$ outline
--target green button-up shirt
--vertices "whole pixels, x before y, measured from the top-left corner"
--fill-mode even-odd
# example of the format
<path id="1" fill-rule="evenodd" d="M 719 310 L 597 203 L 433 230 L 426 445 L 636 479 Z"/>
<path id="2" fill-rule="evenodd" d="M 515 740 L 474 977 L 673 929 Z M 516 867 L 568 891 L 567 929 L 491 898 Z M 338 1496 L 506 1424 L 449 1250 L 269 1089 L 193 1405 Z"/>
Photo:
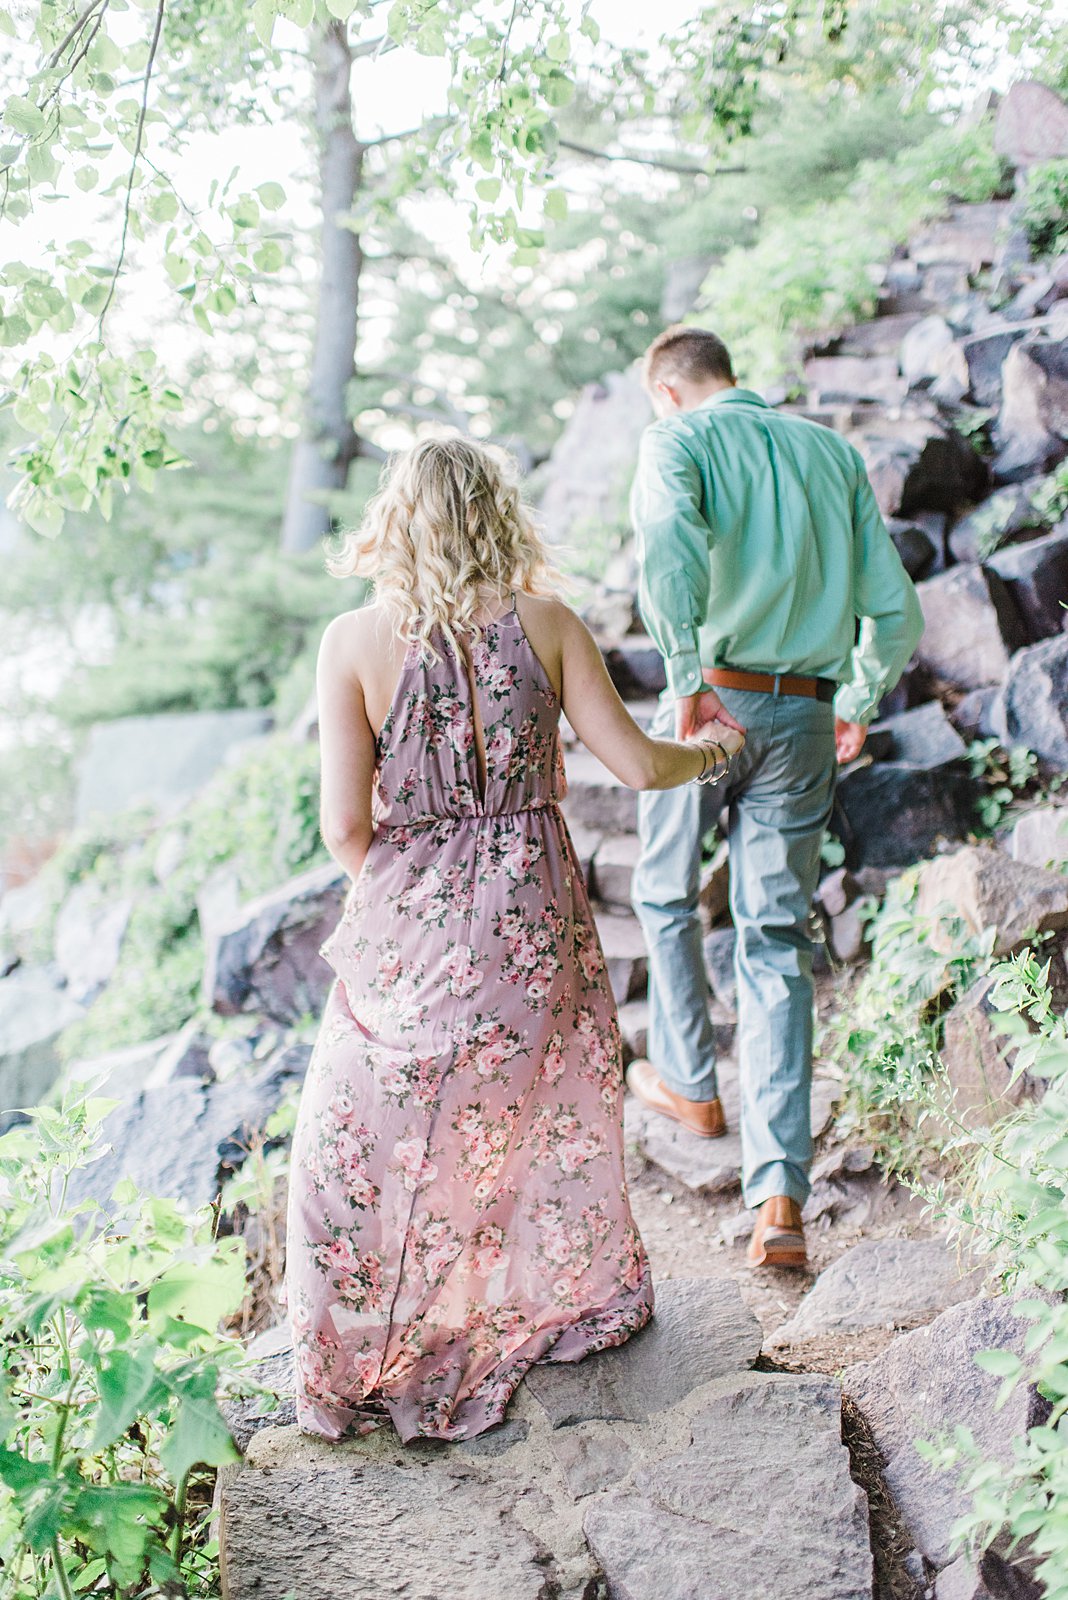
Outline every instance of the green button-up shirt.
<path id="1" fill-rule="evenodd" d="M 669 690 L 679 698 L 702 688 L 702 665 L 822 676 L 839 682 L 835 713 L 846 721 L 868 722 L 883 695 L 898 681 L 924 629 L 918 599 L 879 511 L 861 456 L 842 436 L 818 424 L 774 410 L 754 391 L 731 387 L 714 393 L 695 408 L 652 423 L 642 436 L 630 504 L 640 563 L 639 606 L 646 627 L 665 659 Z"/>

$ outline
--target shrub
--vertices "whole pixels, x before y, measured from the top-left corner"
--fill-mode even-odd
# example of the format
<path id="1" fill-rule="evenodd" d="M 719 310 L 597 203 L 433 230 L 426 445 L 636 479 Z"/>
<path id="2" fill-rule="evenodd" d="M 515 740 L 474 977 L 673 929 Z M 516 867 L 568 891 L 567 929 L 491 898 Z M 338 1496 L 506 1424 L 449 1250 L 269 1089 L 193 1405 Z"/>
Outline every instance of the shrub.
<path id="1" fill-rule="evenodd" d="M 146 1196 L 124 1179 L 109 1205 L 66 1202 L 71 1174 L 96 1159 L 101 1119 L 111 1105 L 80 1088 L 0 1139 L 0 1292 L 0 1551 L 5 1595 L 14 1600 L 72 1600 L 76 1593 L 126 1600 L 132 1595 L 206 1596 L 217 1592 L 216 1543 L 209 1535 L 213 1468 L 238 1455 L 218 1406 L 220 1393 L 239 1389 L 243 1347 L 216 1332 L 221 1318 L 234 1314 L 244 1294 L 243 1242 L 215 1237 L 211 1215 L 192 1215 L 173 1202 Z"/>
<path id="2" fill-rule="evenodd" d="M 1068 247 L 1068 159 L 1059 159 L 1037 164 L 1029 170 L 1022 201 L 1022 223 L 1033 252 L 1037 255 L 1052 254 Z"/>

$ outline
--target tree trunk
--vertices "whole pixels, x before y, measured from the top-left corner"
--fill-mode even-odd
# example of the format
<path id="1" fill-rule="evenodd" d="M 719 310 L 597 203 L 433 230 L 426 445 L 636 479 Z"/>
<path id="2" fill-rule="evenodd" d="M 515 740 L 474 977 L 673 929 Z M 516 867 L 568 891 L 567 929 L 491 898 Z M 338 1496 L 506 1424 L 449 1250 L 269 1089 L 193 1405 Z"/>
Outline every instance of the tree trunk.
<path id="1" fill-rule="evenodd" d="M 330 531 L 330 513 L 317 497 L 345 486 L 351 461 L 360 454 L 379 454 L 360 439 L 346 413 L 345 389 L 355 372 L 359 285 L 363 256 L 359 238 L 338 219 L 350 215 L 361 184 L 364 150 L 354 133 L 350 84 L 352 57 L 345 23 L 335 20 L 319 35 L 315 45 L 315 121 L 320 143 L 320 183 L 322 218 L 320 291 L 303 429 L 293 451 L 281 539 L 282 549 L 290 553 L 309 550 Z"/>

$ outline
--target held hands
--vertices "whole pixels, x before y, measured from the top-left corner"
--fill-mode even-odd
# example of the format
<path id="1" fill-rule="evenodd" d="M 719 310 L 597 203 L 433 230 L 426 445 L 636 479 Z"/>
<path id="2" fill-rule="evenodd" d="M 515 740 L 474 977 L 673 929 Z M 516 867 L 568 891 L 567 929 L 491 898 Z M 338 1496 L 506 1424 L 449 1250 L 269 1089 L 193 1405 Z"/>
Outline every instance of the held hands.
<path id="1" fill-rule="evenodd" d="M 745 729 L 728 711 L 712 689 L 676 699 L 676 739 L 681 742 L 704 737 L 718 739 L 732 756 L 744 741 Z M 728 745 L 722 736 L 725 730 L 743 736 Z"/>

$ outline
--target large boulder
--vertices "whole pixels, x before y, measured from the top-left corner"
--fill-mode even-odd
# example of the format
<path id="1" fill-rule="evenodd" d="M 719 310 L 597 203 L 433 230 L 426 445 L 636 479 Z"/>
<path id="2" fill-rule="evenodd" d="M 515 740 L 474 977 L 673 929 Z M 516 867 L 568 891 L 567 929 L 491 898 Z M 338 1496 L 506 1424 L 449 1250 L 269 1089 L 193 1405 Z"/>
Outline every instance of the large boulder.
<path id="1" fill-rule="evenodd" d="M 1033 492 L 1043 480 L 1040 476 L 1022 482 L 1006 485 L 996 490 L 976 508 L 958 520 L 953 526 L 949 535 L 949 549 L 957 563 L 969 563 L 987 559 L 996 547 L 1013 543 L 1041 531 L 1044 526 L 1033 506 Z"/>
<path id="2" fill-rule="evenodd" d="M 964 740 L 950 722 L 940 702 L 932 701 L 873 724 L 868 740 L 885 739 L 887 744 L 886 754 L 890 760 L 909 763 L 921 767 L 931 767 L 965 759 L 967 750 Z"/>
<path id="3" fill-rule="evenodd" d="M 946 264 L 959 267 L 971 276 L 993 263 L 996 255 L 999 235 L 1006 221 L 1009 209 L 1008 203 L 995 201 L 981 204 L 963 204 L 952 208 L 947 216 L 930 224 L 919 232 L 910 243 L 909 253 L 913 260 L 922 267 Z"/>
<path id="4" fill-rule="evenodd" d="M 1025 1073 L 1013 1077 L 1014 1049 L 1000 1030 L 1000 1014 L 992 1008 L 988 999 L 995 980 L 985 977 L 977 980 L 944 1016 L 941 1058 L 952 1097 L 954 1114 L 970 1124 L 990 1125 L 1032 1096 L 1035 1086 Z"/>
<path id="5" fill-rule="evenodd" d="M 1015 344 L 1006 357 L 1002 370 L 1003 400 L 995 432 L 999 450 L 994 465 L 995 477 L 1002 482 L 1016 481 L 1052 469 L 1068 452 L 1068 340 L 1034 335 Z"/>
<path id="6" fill-rule="evenodd" d="M 929 768 L 896 761 L 853 767 L 842 774 L 837 785 L 835 831 L 845 847 L 849 866 L 900 869 L 931 853 L 942 841 L 962 839 L 972 828 L 980 784 L 955 762 Z"/>
<path id="7" fill-rule="evenodd" d="M 1014 859 L 1042 868 L 1063 872 L 1068 863 L 1068 807 L 1047 805 L 1025 812 L 1015 824 L 1008 845 L 1009 852 Z"/>
<path id="8" fill-rule="evenodd" d="M 1002 325 L 994 323 L 962 341 L 962 351 L 968 372 L 970 397 L 975 404 L 983 406 L 998 406 L 1002 392 L 1002 366 L 1009 352 L 1018 341 L 1026 336 L 1027 327 Z"/>
<path id="9" fill-rule="evenodd" d="M 56 1044 L 64 1029 L 83 1015 L 85 1009 L 57 985 L 55 971 L 47 968 L 22 966 L 0 980 L 0 1131 L 21 1120 L 21 1109 L 37 1105 L 59 1076 L 60 1065 Z"/>
<path id="10" fill-rule="evenodd" d="M 1024 627 L 1005 583 L 998 575 L 976 565 L 955 567 L 916 586 L 924 618 L 925 630 L 916 651 L 917 660 L 934 674 L 959 688 L 972 689 L 999 684 L 1005 679 L 1011 655 L 1025 643 Z"/>
<path id="11" fill-rule="evenodd" d="M 863 1413 L 884 1463 L 883 1478 L 915 1546 L 937 1567 L 950 1563 L 952 1526 L 971 1508 L 970 1496 L 961 1485 L 959 1472 L 931 1467 L 914 1447 L 917 1439 L 935 1440 L 959 1426 L 969 1428 L 983 1458 L 1011 1466 L 1014 1442 L 1048 1410 L 1021 1384 L 1004 1407 L 994 1407 L 1002 1379 L 975 1366 L 974 1357 L 979 1351 L 993 1348 L 1009 1350 L 1022 1358 L 1028 1322 L 1014 1314 L 1011 1299 L 977 1298 L 951 1308 L 925 1327 L 899 1337 L 873 1361 L 846 1368 L 843 1387 Z"/>
<path id="12" fill-rule="evenodd" d="M 1047 766 L 1062 772 L 1068 770 L 1068 635 L 1061 635 L 1017 652 L 1013 659 L 1001 693 L 995 703 L 992 716 L 997 736 L 1005 746 L 1022 745 L 1035 752 Z"/>
<path id="13" fill-rule="evenodd" d="M 927 576 L 935 566 L 939 552 L 928 532 L 915 521 L 890 518 L 887 524 L 889 532 L 907 573 L 915 581 Z"/>
<path id="14" fill-rule="evenodd" d="M 974 1295 L 977 1286 L 972 1275 L 962 1271 L 955 1252 L 941 1240 L 893 1238 L 865 1240 L 851 1247 L 821 1273 L 795 1313 L 775 1331 L 768 1342 L 774 1348 L 795 1346 L 828 1334 L 849 1335 L 880 1327 L 912 1328 L 931 1320 L 947 1308 Z"/>
<path id="15" fill-rule="evenodd" d="M 1052 159 L 1068 157 L 1068 106 L 1054 90 L 1034 79 L 1021 79 L 1012 85 L 999 104 L 995 120 L 994 147 L 1012 166 L 1019 169 Z"/>
<path id="16" fill-rule="evenodd" d="M 81 882 L 73 888 L 61 906 L 55 926 L 54 952 L 56 963 L 65 981 L 69 995 L 81 1004 L 88 1004 L 103 987 L 111 976 L 118 962 L 121 946 L 133 903 L 124 897 L 102 898 L 96 886 L 90 882 Z"/>
<path id="17" fill-rule="evenodd" d="M 943 432 L 935 418 L 907 417 L 894 421 L 884 420 L 876 427 L 855 431 L 848 435 L 864 459 L 879 507 L 885 517 L 910 518 L 923 511 L 955 513 L 981 497 L 988 486 L 988 469 L 971 445 L 957 431 Z"/>
<path id="18" fill-rule="evenodd" d="M 619 521 L 621 500 L 632 476 L 640 434 L 652 419 L 651 405 L 635 367 L 623 373 L 609 373 L 599 382 L 586 385 L 542 472 L 541 514 L 549 539 L 554 543 L 581 541 L 590 529 L 611 526 Z"/>
<path id="19" fill-rule="evenodd" d="M 1014 602 L 1029 643 L 1035 643 L 1062 632 L 1068 605 L 1068 525 L 1062 530 L 997 552 L 989 559 L 988 568 L 1002 580 Z"/>
<path id="20" fill-rule="evenodd" d="M 226 1016 L 255 1010 L 284 1023 L 321 1011 L 335 973 L 318 952 L 341 915 L 347 876 L 336 864 L 328 863 L 291 879 L 285 885 L 243 906 L 230 922 L 222 926 L 209 946 L 204 984 L 205 994 L 214 1010 Z"/>
<path id="21" fill-rule="evenodd" d="M 905 397 L 906 385 L 899 373 L 897 357 L 893 355 L 840 355 L 810 358 L 804 364 L 804 376 L 807 387 L 809 405 L 816 406 L 838 402 L 850 403 L 874 402 L 891 406 L 898 404 Z"/>
<path id="22" fill-rule="evenodd" d="M 108 1148 L 99 1160 L 72 1173 L 67 1194 L 72 1203 L 89 1196 L 105 1204 L 121 1179 L 129 1178 L 150 1193 L 198 1208 L 212 1202 L 229 1176 L 241 1167 L 258 1135 L 290 1086 L 303 1080 L 311 1051 L 311 1045 L 282 1048 L 262 1063 L 255 1063 L 220 1082 L 196 1076 L 178 1076 L 165 1083 L 126 1094 L 105 1118 L 102 1137 Z"/>
<path id="23" fill-rule="evenodd" d="M 996 930 L 994 954 L 1007 955 L 1035 936 L 1068 928 L 1068 877 L 1015 860 L 996 848 L 972 845 L 922 864 L 918 874 L 916 915 L 934 921 L 944 914 L 960 919 L 973 934 L 991 928 Z M 931 941 L 937 948 L 949 948 L 948 937 L 936 930 Z"/>
<path id="24" fill-rule="evenodd" d="M 943 372 L 947 354 L 955 345 L 955 336 L 947 321 L 939 314 L 932 314 L 921 319 L 910 327 L 901 342 L 899 358 L 902 375 L 909 389 L 928 387 Z M 963 380 L 967 381 L 966 369 Z"/>
<path id="25" fill-rule="evenodd" d="M 269 713 L 253 709 L 126 717 L 93 725 L 79 768 L 74 820 L 81 826 L 95 816 L 115 815 L 144 802 L 165 815 L 176 811 L 208 780 L 238 744 L 264 735 L 272 725 Z"/>
<path id="26" fill-rule="evenodd" d="M 694 1413 L 685 1449 L 638 1471 L 632 1483 L 601 1496 L 584 1515 L 583 1530 L 606 1575 L 609 1595 L 623 1600 L 736 1600 L 736 1596 L 805 1596 L 807 1600 L 860 1600 L 871 1593 L 872 1565 L 866 1496 L 850 1476 L 848 1453 L 842 1442 L 838 1384 L 820 1375 L 754 1375 L 737 1380 Z M 754 1470 L 761 1486 L 754 1496 Z"/>

